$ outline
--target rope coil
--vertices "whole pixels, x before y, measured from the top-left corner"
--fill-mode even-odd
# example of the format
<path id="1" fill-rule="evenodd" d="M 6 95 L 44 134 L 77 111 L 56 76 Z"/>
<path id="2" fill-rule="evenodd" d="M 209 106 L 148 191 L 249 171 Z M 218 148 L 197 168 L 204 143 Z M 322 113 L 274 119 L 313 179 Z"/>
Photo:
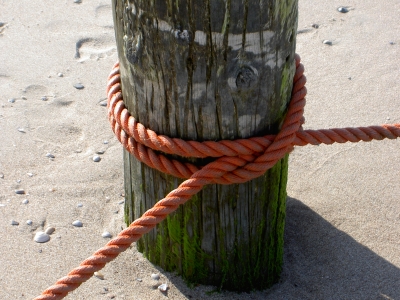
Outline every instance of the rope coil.
<path id="1" fill-rule="evenodd" d="M 201 190 L 204 185 L 215 183 L 222 184 L 243 183 L 262 175 L 296 146 L 327 144 L 379 140 L 386 138 L 393 139 L 400 137 L 400 124 L 352 128 L 342 128 L 315 130 L 303 130 L 301 125 L 305 122 L 303 116 L 306 94 L 304 68 L 300 61 L 300 57 L 296 54 L 295 58 L 296 66 L 292 95 L 287 114 L 280 132 L 276 135 L 268 135 L 261 137 L 252 137 L 248 139 L 196 142 L 198 141 L 186 141 L 157 134 L 136 121 L 134 117 L 130 115 L 123 102 L 119 70 L 119 63 L 115 64 L 108 78 L 107 92 L 108 96 L 108 117 L 114 132 L 118 139 L 127 150 L 138 159 L 147 165 L 160 171 L 186 180 L 162 199 L 113 239 L 65 276 L 54 284 L 33 300 L 40 300 L 61 299 L 91 277 L 93 273 L 101 269 L 142 236 L 153 228 L 181 205 Z M 214 157 L 218 159 L 201 168 L 189 163 L 183 163 L 176 160 L 171 160 L 159 152 L 197 158 Z"/>

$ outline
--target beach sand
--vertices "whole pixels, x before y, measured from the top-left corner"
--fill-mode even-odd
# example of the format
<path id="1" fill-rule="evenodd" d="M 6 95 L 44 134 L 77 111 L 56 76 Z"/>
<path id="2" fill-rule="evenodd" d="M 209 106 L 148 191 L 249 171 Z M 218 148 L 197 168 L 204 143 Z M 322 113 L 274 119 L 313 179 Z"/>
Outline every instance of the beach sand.
<path id="1" fill-rule="evenodd" d="M 106 230 L 114 236 L 126 226 L 123 221 L 123 172 L 122 147 L 112 133 L 104 107 L 106 79 L 117 58 L 110 1 L 82 1 L 81 5 L 72 1 L 0 1 L 0 293 L 0 299 L 32 299 L 108 242 L 101 234 Z M 243 294 L 228 292 L 215 292 L 215 287 L 205 286 L 188 287 L 180 277 L 163 271 L 147 262 L 133 246 L 103 269 L 104 280 L 93 277 L 65 298 L 68 299 L 303 299 L 400 299 L 400 140 L 385 140 L 366 143 L 297 147 L 290 156 L 287 210 L 283 270 L 280 282 L 268 290 Z M 316 1 L 300 0 L 297 48 L 306 69 L 308 95 L 304 129 L 377 125 L 400 122 L 400 2 L 396 0 L 379 1 L 369 0 Z M 54 226 L 55 230 L 48 243 L 37 243 L 33 240 L 35 233 Z M 161 282 L 169 285 L 168 293 L 162 293 L 156 288 Z M 349 13 L 337 12 L 338 6 L 349 6 Z M 159 282 L 150 278 L 153 273 L 161 274 Z M 81 220 L 83 227 L 72 226 L 74 220 Z M 93 162 L 94 155 L 100 156 L 101 162 Z M 17 189 L 23 189 L 26 194 L 15 194 Z M 77 83 L 83 84 L 83 89 L 74 88 Z M 332 45 L 323 44 L 323 40 L 330 40 Z M 20 225 L 10 225 L 14 220 Z"/>

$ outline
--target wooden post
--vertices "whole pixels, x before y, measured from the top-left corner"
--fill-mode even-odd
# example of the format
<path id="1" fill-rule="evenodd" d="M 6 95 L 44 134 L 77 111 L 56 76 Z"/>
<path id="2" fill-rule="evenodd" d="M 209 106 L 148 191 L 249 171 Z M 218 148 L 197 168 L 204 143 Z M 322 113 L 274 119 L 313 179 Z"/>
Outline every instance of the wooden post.
<path id="1" fill-rule="evenodd" d="M 298 9 L 296 0 L 113 0 L 114 20 L 122 80 L 123 97 L 128 110 L 140 123 L 160 134 L 198 141 L 245 138 L 279 131 L 290 98 L 295 67 L 294 59 Z M 287 156 L 263 176 L 248 183 L 228 186 L 209 185 L 137 243 L 138 249 L 152 262 L 169 271 L 176 271 L 190 282 L 216 285 L 221 288 L 240 291 L 267 288 L 279 279 L 282 263 L 287 173 Z M 131 222 L 183 181 L 149 168 L 125 152 L 124 159 L 126 202 L 126 222 Z M 201 164 L 210 161 L 178 158 Z"/>

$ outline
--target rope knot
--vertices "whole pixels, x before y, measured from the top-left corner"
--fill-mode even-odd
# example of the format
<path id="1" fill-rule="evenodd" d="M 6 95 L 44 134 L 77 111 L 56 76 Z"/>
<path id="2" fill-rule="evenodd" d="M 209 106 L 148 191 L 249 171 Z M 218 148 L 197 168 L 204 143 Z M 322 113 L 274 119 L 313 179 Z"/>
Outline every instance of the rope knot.
<path id="1" fill-rule="evenodd" d="M 206 177 L 208 183 L 229 184 L 245 182 L 260 176 L 273 166 L 289 152 L 293 150 L 293 142 L 296 137 L 296 132 L 301 131 L 301 126 L 304 122 L 303 112 L 304 112 L 306 90 L 305 85 L 304 67 L 300 62 L 300 58 L 296 53 L 295 57 L 296 67 L 292 95 L 285 120 L 280 131 L 277 135 L 268 135 L 261 137 L 253 137 L 248 139 L 196 142 L 198 141 L 188 141 L 157 134 L 136 121 L 130 114 L 123 103 L 118 62 L 114 67 L 109 77 L 109 82 L 107 90 L 108 98 L 108 116 L 114 132 L 126 149 L 139 160 L 147 165 L 160 171 L 184 179 L 190 178 L 195 173 L 200 171 L 198 167 L 189 163 L 183 163 L 177 160 L 171 160 L 159 152 L 187 157 L 203 158 L 208 157 L 216 157 L 215 161 L 201 168 L 201 174 Z"/>

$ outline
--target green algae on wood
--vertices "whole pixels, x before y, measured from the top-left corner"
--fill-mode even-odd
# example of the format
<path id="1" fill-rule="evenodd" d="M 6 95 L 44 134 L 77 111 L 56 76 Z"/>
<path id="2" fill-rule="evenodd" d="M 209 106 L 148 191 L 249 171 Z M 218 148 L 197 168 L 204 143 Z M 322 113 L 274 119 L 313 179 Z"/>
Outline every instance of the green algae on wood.
<path id="1" fill-rule="evenodd" d="M 290 98 L 294 68 L 295 33 L 297 28 L 297 1 L 240 0 L 113 0 L 114 20 L 125 105 L 133 116 L 145 126 L 160 134 L 199 141 L 244 138 L 278 132 Z M 282 267 L 287 171 L 287 156 L 262 176 L 247 183 L 227 186 L 209 185 L 137 242 L 137 247 L 151 261 L 166 270 L 179 273 L 190 283 L 212 284 L 219 288 L 241 291 L 267 288 L 277 281 Z M 183 181 L 149 168 L 125 152 L 124 157 L 126 207 L 125 216 L 127 223 L 131 222 Z M 210 161 L 173 157 L 201 165 Z"/>

